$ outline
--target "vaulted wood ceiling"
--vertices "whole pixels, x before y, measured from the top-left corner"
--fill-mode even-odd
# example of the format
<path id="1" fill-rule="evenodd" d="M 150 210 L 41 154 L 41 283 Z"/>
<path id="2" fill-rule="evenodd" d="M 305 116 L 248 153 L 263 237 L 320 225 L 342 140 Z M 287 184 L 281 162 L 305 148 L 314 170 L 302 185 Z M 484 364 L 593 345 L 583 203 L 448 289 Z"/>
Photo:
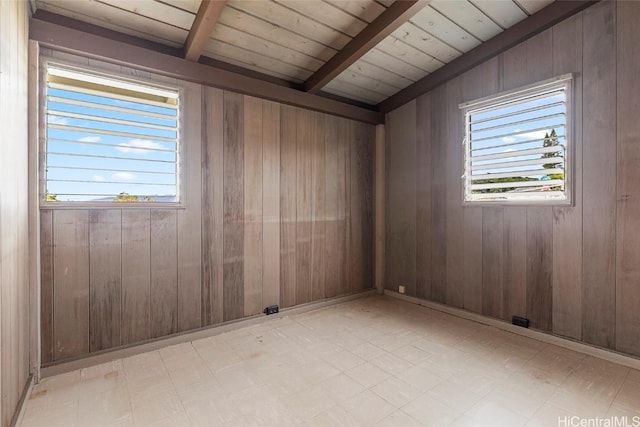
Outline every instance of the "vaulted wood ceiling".
<path id="1" fill-rule="evenodd" d="M 554 0 L 443 0 L 403 2 L 392 7 L 393 0 L 275 0 L 252 1 L 245 0 L 207 1 L 203 4 L 198 0 L 35 0 L 34 9 L 47 11 L 173 47 L 186 47 L 189 59 L 196 59 L 201 55 L 299 85 L 301 89 L 316 91 L 320 89 L 335 95 L 372 105 L 378 104 L 550 4 Z M 335 75 L 326 71 L 336 65 L 345 70 Z M 365 33 L 369 25 L 369 33 L 378 34 L 378 40 Z M 334 58 L 330 66 L 321 67 Z"/>

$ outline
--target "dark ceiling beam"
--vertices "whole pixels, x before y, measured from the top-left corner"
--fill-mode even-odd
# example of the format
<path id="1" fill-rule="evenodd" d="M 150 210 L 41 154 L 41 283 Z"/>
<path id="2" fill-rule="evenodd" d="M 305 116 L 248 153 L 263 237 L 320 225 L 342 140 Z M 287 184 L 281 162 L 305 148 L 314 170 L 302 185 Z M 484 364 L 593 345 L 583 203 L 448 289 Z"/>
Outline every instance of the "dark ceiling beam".
<path id="1" fill-rule="evenodd" d="M 226 0 L 202 0 L 198 11 L 190 30 L 184 46 L 185 55 L 185 59 L 196 62 L 201 55 L 211 35 L 226 4 Z"/>
<path id="2" fill-rule="evenodd" d="M 404 0 L 395 2 L 351 40 L 343 49 L 338 52 L 318 70 L 304 82 L 304 87 L 307 92 L 316 93 L 385 38 L 408 20 L 428 4 L 430 0 Z"/>
<path id="3" fill-rule="evenodd" d="M 564 1 L 560 0 L 553 3 L 473 49 L 378 104 L 378 108 L 381 112 L 386 113 L 399 107 L 423 94 L 428 92 L 482 63 L 496 56 L 510 48 L 524 41 L 598 2 L 591 0 L 587 1 L 581 0 Z"/>
<path id="4" fill-rule="evenodd" d="M 351 105 L 284 86 L 203 64 L 189 61 L 182 58 L 160 53 L 143 47 L 130 44 L 113 38 L 89 33 L 38 19 L 32 18 L 29 24 L 30 39 L 38 42 L 45 47 L 117 64 L 131 67 L 178 79 L 232 91 L 299 107 L 373 124 L 384 123 L 384 115 L 374 110 Z"/>

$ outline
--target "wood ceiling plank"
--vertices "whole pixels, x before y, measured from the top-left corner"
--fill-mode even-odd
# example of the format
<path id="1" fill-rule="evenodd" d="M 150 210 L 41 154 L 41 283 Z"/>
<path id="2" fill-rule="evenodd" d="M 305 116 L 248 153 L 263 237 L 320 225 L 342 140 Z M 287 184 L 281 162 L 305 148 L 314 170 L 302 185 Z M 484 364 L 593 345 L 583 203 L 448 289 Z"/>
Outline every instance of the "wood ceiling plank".
<path id="1" fill-rule="evenodd" d="M 306 54 L 322 61 L 328 61 L 337 51 L 337 50 L 288 30 L 282 27 L 251 15 L 235 8 L 229 6 L 224 9 L 219 21 L 219 23 L 238 30 Z"/>
<path id="2" fill-rule="evenodd" d="M 238 10 L 240 10 L 305 37 L 338 50 L 345 46 L 352 38 L 338 31 L 272 1 L 254 1 L 232 0 L 228 4 Z"/>
<path id="3" fill-rule="evenodd" d="M 416 81 L 425 76 L 427 72 L 408 63 L 398 59 L 384 52 L 377 48 L 374 48 L 360 59 L 376 66 L 394 73 L 412 81 Z"/>
<path id="4" fill-rule="evenodd" d="M 458 1 L 434 0 L 430 5 L 435 9 L 467 31 L 482 41 L 486 41 L 502 31 L 502 29 L 487 16 L 472 4 L 467 1 Z"/>
<path id="5" fill-rule="evenodd" d="M 396 89 L 396 91 L 409 85 L 414 81 L 407 78 L 402 75 L 388 70 L 373 63 L 367 61 L 362 58 L 361 59 L 349 67 L 342 75 L 351 72 L 381 81 Z"/>
<path id="6" fill-rule="evenodd" d="M 471 0 L 473 4 L 500 26 L 505 29 L 510 27 L 529 16 L 511 0 Z"/>
<path id="7" fill-rule="evenodd" d="M 324 24 L 353 38 L 368 25 L 365 22 L 328 3 L 317 1 L 281 0 L 275 0 L 280 4 L 301 14 L 307 17 Z"/>
<path id="8" fill-rule="evenodd" d="M 212 35 L 212 39 L 242 48 L 274 59 L 275 60 L 296 66 L 313 72 L 322 66 L 323 62 L 313 57 L 289 48 L 252 35 L 221 24 L 219 24 Z"/>
<path id="9" fill-rule="evenodd" d="M 347 69 L 336 78 L 354 85 L 380 93 L 388 97 L 398 92 L 401 88 L 396 87 L 378 78 L 361 74 L 355 71 Z"/>
<path id="10" fill-rule="evenodd" d="M 102 3 L 79 1 L 69 2 L 62 0 L 47 0 L 46 2 L 40 1 L 38 5 L 38 9 L 75 19 L 123 33 L 171 46 L 181 46 L 187 34 L 185 30 L 116 8 Z"/>
<path id="11" fill-rule="evenodd" d="M 157 21 L 173 25 L 185 30 L 189 30 L 193 23 L 195 16 L 191 13 L 169 4 L 155 1 L 141 0 L 100 0 L 100 2 L 142 16 L 153 19 Z"/>
<path id="12" fill-rule="evenodd" d="M 528 12 L 529 16 L 539 11 L 550 4 L 556 0 L 513 0 L 517 3 Z"/>
<path id="13" fill-rule="evenodd" d="M 416 13 L 428 4 L 428 0 L 420 0 L 410 1 L 396 2 L 387 9 L 355 37 L 339 52 L 333 58 L 327 62 L 305 82 L 305 90 L 312 93 L 317 92 L 329 82 L 390 34 L 409 20 Z"/>
<path id="14" fill-rule="evenodd" d="M 388 37 L 375 47 L 379 50 L 398 60 L 403 61 L 423 70 L 427 73 L 433 72 L 444 65 L 443 62 L 417 49 L 394 37 Z"/>
<path id="15" fill-rule="evenodd" d="M 373 0 L 325 0 L 325 1 L 366 22 L 370 23 L 386 9 L 386 7 L 379 3 Z"/>
<path id="16" fill-rule="evenodd" d="M 347 96 L 352 96 L 354 95 L 368 103 L 374 103 L 379 102 L 387 98 L 389 96 L 375 90 L 354 84 L 354 81 L 348 81 L 341 78 L 336 78 L 329 83 L 323 90 L 332 93 L 336 90 Z"/>
<path id="17" fill-rule="evenodd" d="M 426 54 L 435 58 L 444 63 L 449 62 L 463 53 L 459 51 L 413 24 L 409 22 L 392 33 L 392 36 L 403 41 Z"/>
<path id="18" fill-rule="evenodd" d="M 461 52 L 465 52 L 479 45 L 481 41 L 452 21 L 431 7 L 428 6 L 415 15 L 410 21 L 412 23 L 428 33 L 436 37 Z"/>
<path id="19" fill-rule="evenodd" d="M 296 81 L 303 81 L 311 75 L 312 71 L 274 59 L 259 53 L 247 51 L 246 49 L 216 40 L 210 39 L 209 43 L 204 50 L 204 55 L 226 61 L 230 59 L 235 63 L 243 67 L 256 70 L 274 76 Z"/>
<path id="20" fill-rule="evenodd" d="M 202 1 L 195 19 L 193 22 L 184 46 L 185 54 L 185 58 L 190 61 L 197 61 L 201 55 L 210 38 L 211 34 L 215 28 L 219 18 L 226 4 L 226 0 L 202 0 Z"/>

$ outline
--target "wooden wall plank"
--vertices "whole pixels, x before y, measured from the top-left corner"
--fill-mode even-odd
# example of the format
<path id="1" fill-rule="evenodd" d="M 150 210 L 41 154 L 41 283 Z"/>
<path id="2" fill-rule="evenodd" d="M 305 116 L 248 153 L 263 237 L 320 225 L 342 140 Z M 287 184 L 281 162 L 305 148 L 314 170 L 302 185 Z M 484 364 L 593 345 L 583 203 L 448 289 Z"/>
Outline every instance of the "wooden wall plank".
<path id="1" fill-rule="evenodd" d="M 527 227 L 527 209 L 523 207 L 512 207 L 504 207 L 503 217 L 504 221 L 503 230 L 503 236 L 504 240 L 503 247 L 504 251 L 503 260 L 503 318 L 509 322 L 514 315 L 522 317 L 526 317 L 526 288 L 527 284 L 526 275 L 527 243 L 526 242 L 527 237 L 526 233 Z"/>
<path id="2" fill-rule="evenodd" d="M 53 211 L 49 210 L 44 210 L 40 212 L 40 303 L 40 311 L 41 363 L 45 364 L 53 361 L 53 317 L 54 309 L 53 305 L 54 299 L 54 257 L 53 222 Z"/>
<path id="3" fill-rule="evenodd" d="M 583 264 L 583 284 L 582 295 L 583 307 L 582 332 L 584 342 L 612 348 L 615 338 L 615 297 L 616 179 L 616 90 L 616 64 L 615 3 L 602 2 L 583 11 L 584 62 L 583 69 L 583 196 L 584 221 L 583 226 L 583 258 L 588 261 Z"/>
<path id="4" fill-rule="evenodd" d="M 637 234 L 640 229 L 640 201 L 638 161 L 640 157 L 640 123 L 637 116 L 640 106 L 639 101 L 640 85 L 638 80 L 640 62 L 638 21 L 640 23 L 640 4 L 636 2 L 617 2 L 617 9 L 617 121 L 618 159 L 617 180 L 618 201 L 617 220 L 618 228 L 616 306 L 617 314 L 616 318 L 615 349 L 640 356 L 640 334 L 638 326 L 640 322 L 640 290 L 637 285 L 640 281 L 640 250 Z"/>
<path id="5" fill-rule="evenodd" d="M 201 317 L 203 326 L 222 322 L 223 318 L 223 212 L 224 196 L 223 183 L 224 169 L 223 165 L 224 145 L 223 104 L 223 91 L 209 87 L 203 87 L 202 114 L 202 207 L 202 241 L 201 245 L 202 259 Z"/>
<path id="6" fill-rule="evenodd" d="M 173 210 L 152 210 L 150 214 L 150 231 L 151 235 L 150 248 L 151 275 L 150 306 L 150 323 L 151 337 L 154 338 L 172 334 L 177 332 L 177 312 L 178 298 L 177 275 L 177 212 Z"/>
<path id="7" fill-rule="evenodd" d="M 552 318 L 551 314 L 552 294 L 551 290 L 552 280 L 552 261 L 553 257 L 552 236 L 552 218 L 549 214 L 549 209 L 545 207 L 531 207 L 527 209 L 526 232 L 526 249 L 527 253 L 526 276 L 526 311 L 532 327 L 544 331 L 550 331 L 552 327 Z"/>
<path id="8" fill-rule="evenodd" d="M 54 299 L 53 303 L 54 311 L 54 361 L 87 353 L 89 349 L 89 215 L 87 210 L 54 211 L 53 223 L 54 249 Z"/>
<path id="9" fill-rule="evenodd" d="M 89 287 L 90 291 L 89 300 L 89 352 L 99 351 L 120 345 L 121 341 L 120 327 L 121 323 L 121 306 L 122 284 L 121 277 L 122 219 L 120 210 L 94 210 L 89 212 Z"/>
<path id="10" fill-rule="evenodd" d="M 280 203 L 281 224 L 280 257 L 281 269 L 280 302 L 283 307 L 289 307 L 295 305 L 296 285 L 296 221 L 297 167 L 297 143 L 296 108 L 288 106 L 282 106 L 281 113 L 281 132 Z"/>
<path id="11" fill-rule="evenodd" d="M 488 207 L 483 209 L 482 216 L 482 297 L 482 313 L 494 317 L 499 318 L 503 318 L 503 274 L 504 236 L 503 232 L 504 218 L 504 209 L 501 207 Z"/>
<path id="12" fill-rule="evenodd" d="M 348 247 L 348 243 L 350 231 L 350 215 L 349 211 L 350 203 L 350 187 L 349 180 L 350 154 L 349 143 L 353 137 L 353 126 L 350 120 L 339 118 L 337 132 L 338 137 L 337 144 L 336 204 L 337 214 L 337 236 L 336 245 L 337 269 L 334 273 L 337 278 L 336 294 L 348 292 L 351 288 L 350 283 L 351 253 Z"/>
<path id="13" fill-rule="evenodd" d="M 416 295 L 416 189 L 416 102 L 412 101 L 387 115 L 387 125 L 388 129 L 386 161 L 387 179 L 386 243 L 387 247 L 385 264 L 387 277 L 386 288 L 397 291 L 399 285 L 405 286 L 406 293 L 412 296 Z"/>
<path id="14" fill-rule="evenodd" d="M 325 299 L 326 292 L 325 288 L 326 274 L 325 268 L 326 258 L 325 248 L 326 240 L 326 220 L 325 205 L 326 201 L 325 162 L 325 146 L 326 140 L 325 131 L 325 115 L 321 113 L 313 113 L 312 120 L 311 157 L 312 155 L 311 184 L 312 191 L 311 198 L 311 291 L 312 300 Z"/>
<path id="15" fill-rule="evenodd" d="M 198 328 L 202 325 L 202 250 L 201 246 L 202 230 L 202 209 L 201 205 L 202 195 L 202 149 L 201 145 L 202 135 L 202 91 L 201 86 L 193 84 L 185 84 L 182 97 L 183 109 L 183 128 L 182 140 L 183 148 L 182 166 L 184 185 L 184 192 L 183 197 L 187 209 L 177 210 L 177 265 L 178 271 L 177 284 L 178 288 L 177 329 L 180 332 Z"/>
<path id="16" fill-rule="evenodd" d="M 568 173 L 572 173 L 574 207 L 553 207 L 553 256 L 553 332 L 558 335 L 566 336 L 575 339 L 581 339 L 582 333 L 582 224 L 582 187 L 583 183 L 582 170 L 582 56 L 583 43 L 582 36 L 582 14 L 577 14 L 553 27 L 553 67 L 554 75 L 574 73 L 572 112 L 570 116 L 574 121 L 570 138 L 573 149 L 572 167 Z"/>
<path id="17" fill-rule="evenodd" d="M 121 341 L 123 345 L 138 342 L 151 338 L 150 319 L 151 293 L 151 230 L 150 210 L 122 210 L 122 306 Z"/>
<path id="18" fill-rule="evenodd" d="M 244 128 L 243 132 L 244 140 L 244 253 L 244 316 L 256 315 L 262 312 L 263 264 L 263 226 L 262 222 L 263 208 L 262 203 L 263 181 L 263 142 L 262 138 L 263 126 L 263 101 L 257 98 L 244 96 Z"/>
<path id="19" fill-rule="evenodd" d="M 446 194 L 446 182 L 441 177 L 446 176 L 446 137 L 445 129 L 447 120 L 445 109 L 438 107 L 447 103 L 446 87 L 442 86 L 431 92 L 431 103 L 439 108 L 431 108 L 431 158 L 432 174 L 431 227 L 432 231 L 431 250 L 432 281 L 431 292 L 431 297 L 433 301 L 444 303 L 446 298 L 447 278 L 446 262 L 448 249 L 446 237 L 447 225 L 447 219 L 445 206 Z"/>
<path id="20" fill-rule="evenodd" d="M 235 93 L 225 92 L 224 99 L 224 215 L 223 238 L 224 242 L 223 291 L 223 317 L 224 321 L 237 319 L 243 317 L 244 307 L 244 269 L 243 265 L 244 245 L 244 195 L 243 176 L 244 148 L 243 125 L 244 121 L 243 112 L 243 96 Z"/>
<path id="21" fill-rule="evenodd" d="M 338 211 L 339 165 L 338 157 L 339 141 L 340 137 L 339 132 L 339 120 L 336 116 L 325 115 L 325 200 L 324 204 L 326 218 L 325 231 L 325 296 L 332 297 L 337 295 L 341 286 L 344 282 L 339 273 L 344 257 L 338 252 L 340 247 L 338 233 L 341 213 Z"/>
<path id="22" fill-rule="evenodd" d="M 280 298 L 280 131 L 280 104 L 268 101 L 263 101 L 263 176 L 262 183 L 263 213 L 263 306 L 279 304 Z"/>
<path id="23" fill-rule="evenodd" d="M 353 122 L 355 129 L 355 134 L 351 144 L 351 183 L 351 208 L 350 212 L 351 218 L 351 249 L 352 283 L 356 291 L 373 287 L 373 160 L 373 153 L 375 136 L 373 127 Z M 414 290 L 415 288 L 415 275 L 414 277 Z"/>
<path id="24" fill-rule="evenodd" d="M 311 244 L 312 184 L 312 129 L 313 113 L 307 110 L 296 109 L 297 160 L 296 165 L 296 291 L 296 305 L 312 301 L 311 266 Z"/>
<path id="25" fill-rule="evenodd" d="M 431 153 L 432 148 L 431 131 L 431 97 L 428 93 L 416 99 L 416 102 L 416 187 L 416 297 L 430 299 L 432 292 L 432 249 L 433 231 L 431 227 L 432 221 L 432 186 L 433 180 L 432 171 L 433 167 Z"/>

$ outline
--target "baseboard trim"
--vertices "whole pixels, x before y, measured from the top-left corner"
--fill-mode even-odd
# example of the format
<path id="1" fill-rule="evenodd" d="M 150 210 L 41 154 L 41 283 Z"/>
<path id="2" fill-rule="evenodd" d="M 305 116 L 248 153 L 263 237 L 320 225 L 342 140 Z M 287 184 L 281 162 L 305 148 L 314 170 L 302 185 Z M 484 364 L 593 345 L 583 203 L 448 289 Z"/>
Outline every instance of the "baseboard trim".
<path id="1" fill-rule="evenodd" d="M 578 352 L 612 362 L 634 369 L 640 370 L 640 359 L 633 356 L 594 346 L 584 343 L 537 330 L 518 327 L 499 319 L 487 317 L 473 312 L 418 298 L 401 294 L 385 289 L 384 295 L 412 303 L 479 323 L 494 327 L 523 336 Z"/>
<path id="2" fill-rule="evenodd" d="M 282 318 L 287 316 L 299 314 L 373 295 L 378 293 L 375 288 L 350 294 L 299 305 L 293 307 L 282 309 L 277 314 L 266 316 L 262 314 L 206 327 L 195 330 L 147 341 L 97 353 L 91 355 L 46 366 L 41 368 L 41 379 L 81 369 L 147 352 L 157 350 L 169 346 L 206 338 L 245 327 L 259 324 L 264 322 Z"/>
<path id="3" fill-rule="evenodd" d="M 28 399 L 31 395 L 32 390 L 35 383 L 33 375 L 30 375 L 27 380 L 24 387 L 23 391 L 17 406 L 16 411 L 10 424 L 12 426 L 17 426 L 21 425 L 26 409 L 26 404 Z"/>

